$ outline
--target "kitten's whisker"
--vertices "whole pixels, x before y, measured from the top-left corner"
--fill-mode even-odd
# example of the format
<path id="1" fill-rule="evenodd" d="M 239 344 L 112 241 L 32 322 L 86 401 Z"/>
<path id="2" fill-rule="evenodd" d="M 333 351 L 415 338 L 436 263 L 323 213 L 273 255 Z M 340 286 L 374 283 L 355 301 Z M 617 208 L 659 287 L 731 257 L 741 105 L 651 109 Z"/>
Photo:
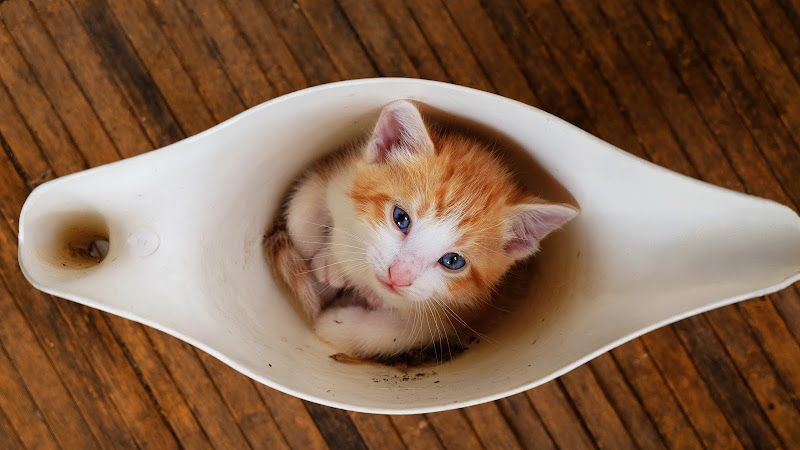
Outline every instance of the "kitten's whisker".
<path id="1" fill-rule="evenodd" d="M 326 246 L 334 246 L 347 247 L 354 248 L 362 250 L 366 250 L 364 249 L 366 248 L 357 246 L 346 244 L 326 242 L 313 241 L 299 240 L 298 238 L 297 242 L 300 242 L 310 244 L 314 244 Z"/>
<path id="2" fill-rule="evenodd" d="M 335 262 L 306 271 L 296 273 L 299 274 L 304 274 L 313 272 L 329 267 L 340 264 L 343 264 L 351 262 L 358 261 L 358 259 L 352 259 L 348 260 L 340 261 Z"/>
<path id="3" fill-rule="evenodd" d="M 479 332 L 467 324 L 467 322 L 462 319 L 455 311 L 444 302 L 440 303 L 451 313 L 453 318 L 454 318 L 462 325 L 473 333 L 486 340 L 494 343 L 498 343 L 498 341 L 484 334 Z"/>
<path id="4" fill-rule="evenodd" d="M 432 333 L 432 341 L 434 350 L 434 354 L 438 362 L 440 357 L 438 354 L 437 355 L 436 347 L 436 343 L 439 342 L 441 343 L 441 334 L 433 312 L 431 309 L 430 304 L 426 302 L 425 305 L 428 310 L 436 332 L 435 337 Z M 439 353 L 441 353 L 441 344 Z M 442 353 L 441 358 L 444 358 Z M 436 338 L 438 335 L 438 341 Z"/>
<path id="5" fill-rule="evenodd" d="M 298 240 L 300 238 L 323 241 L 327 243 L 331 242 L 330 236 L 326 235 L 297 234 L 290 236 L 294 239 Z M 355 243 L 362 243 L 368 245 L 368 242 L 361 240 L 356 240 L 354 237 L 346 236 L 339 236 L 339 237 L 352 240 Z"/>
<path id="6" fill-rule="evenodd" d="M 452 359 L 452 353 L 450 344 L 449 339 L 449 334 L 445 325 L 439 313 L 436 309 L 434 304 L 430 305 L 439 319 L 439 321 L 442 325 L 443 332 L 445 340 L 447 344 L 447 348 L 451 361 Z M 446 315 L 445 313 L 445 317 L 447 317 Z"/>
<path id="7" fill-rule="evenodd" d="M 331 281 L 334 282 L 338 281 L 346 276 L 364 268 L 369 265 L 365 262 L 360 262 L 360 263 L 350 267 L 343 267 L 335 274 L 336 278 L 331 278 Z M 359 260 L 354 260 L 357 261 Z"/>
<path id="8" fill-rule="evenodd" d="M 309 221 L 305 220 L 302 221 L 304 222 L 322 227 L 332 230 L 336 230 L 351 236 L 352 237 L 365 243 L 360 237 L 352 233 L 337 227 L 334 227 L 330 225 L 322 224 Z"/>
<path id="9" fill-rule="evenodd" d="M 506 313 L 510 313 L 511 311 L 500 307 L 495 304 L 495 303 L 480 296 L 479 296 L 474 299 L 474 300 L 479 303 L 493 308 L 501 312 Z M 496 289 L 492 294 L 497 295 Z"/>
<path id="10" fill-rule="evenodd" d="M 445 317 L 448 321 L 455 334 L 455 335 L 458 340 L 459 344 L 462 349 L 464 348 L 463 342 L 462 342 L 454 324 L 450 319 L 449 315 L 445 309 L 443 304 L 437 299 L 433 298 L 433 300 L 441 309 Z M 451 354 L 451 360 L 452 358 L 452 352 Z M 448 344 L 449 347 L 449 341 Z"/>
<path id="11" fill-rule="evenodd" d="M 424 314 L 425 319 L 428 326 L 428 329 L 431 340 L 431 344 L 433 345 L 434 355 L 437 359 L 438 358 L 435 345 L 433 329 L 431 327 L 430 318 L 428 314 Z"/>
<path id="12" fill-rule="evenodd" d="M 313 255 L 311 259 L 315 257 L 321 256 L 344 255 L 363 255 L 363 252 L 355 250 L 337 249 L 322 249 Z M 320 253 L 324 251 L 325 253 Z"/>
<path id="13" fill-rule="evenodd" d="M 482 249 L 495 254 L 506 257 L 508 255 L 507 254 L 493 249 L 481 244 L 477 243 L 475 243 L 476 246 Z"/>

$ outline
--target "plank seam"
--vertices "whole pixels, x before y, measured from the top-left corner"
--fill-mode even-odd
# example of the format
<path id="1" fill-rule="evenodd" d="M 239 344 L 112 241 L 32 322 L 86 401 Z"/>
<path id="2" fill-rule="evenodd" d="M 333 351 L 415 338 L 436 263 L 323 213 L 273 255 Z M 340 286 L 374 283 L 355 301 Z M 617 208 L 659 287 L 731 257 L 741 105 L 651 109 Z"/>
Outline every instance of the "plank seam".
<path id="1" fill-rule="evenodd" d="M 174 438 L 180 448 L 184 448 L 177 434 L 165 416 L 164 411 L 148 382 L 146 380 L 138 364 L 119 333 L 116 329 L 108 316 L 106 312 L 100 312 L 100 314 L 120 348 L 123 354 L 131 366 L 153 405 L 159 414 L 160 418 Z"/>

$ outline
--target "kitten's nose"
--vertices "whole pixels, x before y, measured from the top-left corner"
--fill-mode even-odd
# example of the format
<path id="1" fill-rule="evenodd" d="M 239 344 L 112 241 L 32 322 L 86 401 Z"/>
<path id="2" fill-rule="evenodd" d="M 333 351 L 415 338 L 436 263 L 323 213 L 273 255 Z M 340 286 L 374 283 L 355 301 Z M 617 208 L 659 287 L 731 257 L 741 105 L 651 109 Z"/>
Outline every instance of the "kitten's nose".
<path id="1" fill-rule="evenodd" d="M 390 265 L 388 272 L 390 281 L 393 285 L 401 287 L 410 286 L 416 277 L 416 275 L 409 264 L 401 262 Z"/>

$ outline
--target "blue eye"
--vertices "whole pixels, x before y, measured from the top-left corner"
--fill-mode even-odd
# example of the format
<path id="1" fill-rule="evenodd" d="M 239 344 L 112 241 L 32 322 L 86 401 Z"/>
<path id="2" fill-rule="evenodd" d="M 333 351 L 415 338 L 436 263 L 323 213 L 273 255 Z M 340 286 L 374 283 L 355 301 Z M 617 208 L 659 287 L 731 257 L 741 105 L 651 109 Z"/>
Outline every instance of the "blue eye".
<path id="1" fill-rule="evenodd" d="M 447 253 L 437 261 L 446 268 L 450 270 L 457 270 L 463 267 L 466 262 L 464 258 L 460 255 L 456 253 Z"/>
<path id="2" fill-rule="evenodd" d="M 394 207 L 393 214 L 393 219 L 398 228 L 405 234 L 407 234 L 408 227 L 410 226 L 410 219 L 408 215 L 405 211 L 398 207 Z"/>

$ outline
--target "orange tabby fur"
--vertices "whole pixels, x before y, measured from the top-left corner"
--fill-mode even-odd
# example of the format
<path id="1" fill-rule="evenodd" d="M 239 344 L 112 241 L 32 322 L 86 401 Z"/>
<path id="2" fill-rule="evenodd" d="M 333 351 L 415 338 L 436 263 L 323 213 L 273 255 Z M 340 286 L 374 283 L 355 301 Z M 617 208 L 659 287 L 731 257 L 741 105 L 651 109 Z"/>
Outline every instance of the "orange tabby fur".
<path id="1" fill-rule="evenodd" d="M 285 214 L 265 244 L 273 267 L 293 290 L 319 335 L 341 352 L 367 358 L 391 355 L 454 339 L 490 308 L 492 289 L 514 263 L 537 252 L 540 240 L 576 216 L 578 210 L 566 205 L 551 204 L 526 192 L 516 184 L 509 170 L 480 142 L 458 135 L 431 135 L 412 103 L 400 101 L 385 107 L 368 144 L 316 167 L 301 181 L 291 197 Z M 460 255 L 467 264 L 453 271 L 438 259 L 452 253 Z M 396 207 L 408 214 L 410 224 L 404 232 L 392 216 Z M 336 294 L 344 294 L 344 299 L 330 300 Z"/>

